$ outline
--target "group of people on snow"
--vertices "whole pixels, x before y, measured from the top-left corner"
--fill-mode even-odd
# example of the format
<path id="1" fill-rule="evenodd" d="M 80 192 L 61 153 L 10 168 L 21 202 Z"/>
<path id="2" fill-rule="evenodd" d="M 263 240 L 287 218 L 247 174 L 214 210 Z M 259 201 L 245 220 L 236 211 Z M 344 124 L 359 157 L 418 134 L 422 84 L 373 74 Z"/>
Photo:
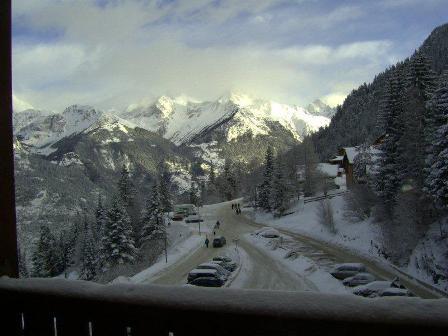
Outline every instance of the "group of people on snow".
<path id="1" fill-rule="evenodd" d="M 235 210 L 235 212 L 237 215 L 241 214 L 240 204 L 238 203 L 232 203 L 232 205 L 231 205 L 233 210 Z"/>

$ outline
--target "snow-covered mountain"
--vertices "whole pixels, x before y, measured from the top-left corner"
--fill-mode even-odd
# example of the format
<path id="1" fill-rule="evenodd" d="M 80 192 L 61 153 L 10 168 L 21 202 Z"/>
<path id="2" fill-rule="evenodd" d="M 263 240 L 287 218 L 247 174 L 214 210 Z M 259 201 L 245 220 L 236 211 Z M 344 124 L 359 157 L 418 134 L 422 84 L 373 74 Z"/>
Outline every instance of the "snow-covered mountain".
<path id="1" fill-rule="evenodd" d="M 227 141 L 232 141 L 248 133 L 253 136 L 270 134 L 272 121 L 277 123 L 290 132 L 294 138 L 300 141 L 303 137 L 304 133 L 317 131 L 320 127 L 328 125 L 330 121 L 329 117 L 310 112 L 303 108 L 296 106 L 278 103 L 273 101 L 257 98 L 241 93 L 230 92 L 213 101 L 201 102 L 163 96 L 150 103 L 133 104 L 120 116 L 141 127 L 158 133 L 177 144 L 186 144 L 208 131 L 212 130 L 219 125 L 232 121 L 226 132 Z"/>
<path id="2" fill-rule="evenodd" d="M 315 115 L 323 116 L 328 118 L 332 118 L 335 114 L 336 112 L 336 108 L 333 108 L 329 106 L 323 102 L 319 99 L 316 99 L 316 100 L 309 104 L 306 108 L 307 111 L 312 114 Z"/>
<path id="3" fill-rule="evenodd" d="M 14 133 L 21 143 L 35 153 L 42 154 L 48 154 L 56 150 L 53 144 L 67 137 L 97 128 L 113 129 L 118 128 L 125 130 L 125 127 L 134 128 L 135 125 L 114 115 L 97 110 L 89 106 L 75 105 L 68 107 L 60 114 L 52 114 L 48 115 L 36 110 L 27 110 L 14 114 Z"/>

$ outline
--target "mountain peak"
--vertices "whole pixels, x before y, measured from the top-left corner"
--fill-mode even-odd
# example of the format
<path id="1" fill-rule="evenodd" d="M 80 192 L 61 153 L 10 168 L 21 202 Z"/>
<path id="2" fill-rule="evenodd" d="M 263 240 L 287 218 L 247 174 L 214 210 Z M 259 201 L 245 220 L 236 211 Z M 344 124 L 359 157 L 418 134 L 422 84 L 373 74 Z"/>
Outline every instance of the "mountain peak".
<path id="1" fill-rule="evenodd" d="M 218 99 L 218 102 L 223 104 L 229 102 L 231 102 L 241 107 L 249 106 L 253 104 L 256 99 L 255 99 L 249 95 L 240 91 L 228 91 Z"/>
<path id="2" fill-rule="evenodd" d="M 314 115 L 317 115 L 326 117 L 330 118 L 334 116 L 335 112 L 335 108 L 332 108 L 321 100 L 320 99 L 316 99 L 306 107 L 306 110 L 310 113 Z"/>

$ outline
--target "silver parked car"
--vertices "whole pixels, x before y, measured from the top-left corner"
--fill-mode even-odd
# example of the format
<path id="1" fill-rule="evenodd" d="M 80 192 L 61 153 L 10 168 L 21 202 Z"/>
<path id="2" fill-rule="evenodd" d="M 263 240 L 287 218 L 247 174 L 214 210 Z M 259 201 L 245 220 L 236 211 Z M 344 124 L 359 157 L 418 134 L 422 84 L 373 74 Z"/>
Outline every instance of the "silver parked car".
<path id="1" fill-rule="evenodd" d="M 366 272 L 366 268 L 363 264 L 359 263 L 343 263 L 345 264 L 340 264 L 336 265 L 332 271 L 330 273 L 331 275 L 340 280 L 346 279 L 346 278 L 354 276 L 359 273 Z"/>
<path id="2" fill-rule="evenodd" d="M 365 285 L 371 282 L 375 281 L 375 277 L 372 274 L 368 273 L 359 273 L 354 276 L 350 277 L 349 277 L 343 280 L 343 284 L 346 286 L 352 287 L 361 285 Z"/>

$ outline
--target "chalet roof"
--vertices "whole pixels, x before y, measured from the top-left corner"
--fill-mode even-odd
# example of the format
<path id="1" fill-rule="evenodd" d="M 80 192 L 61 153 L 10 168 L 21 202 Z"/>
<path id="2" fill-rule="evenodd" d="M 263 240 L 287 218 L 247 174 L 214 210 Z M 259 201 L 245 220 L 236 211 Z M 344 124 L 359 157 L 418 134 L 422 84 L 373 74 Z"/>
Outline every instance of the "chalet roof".
<path id="1" fill-rule="evenodd" d="M 343 156 L 336 156 L 328 161 L 333 162 L 341 161 L 343 160 Z"/>
<path id="2" fill-rule="evenodd" d="M 350 164 L 353 164 L 354 160 L 354 159 L 359 152 L 359 148 L 355 147 L 344 147 L 343 150 L 345 151 L 345 155 L 346 155 L 348 160 Z"/>
<path id="3" fill-rule="evenodd" d="M 336 165 L 331 164 L 327 163 L 320 163 L 317 165 L 317 169 L 330 177 L 336 177 L 338 173 L 339 169 L 340 168 Z"/>

